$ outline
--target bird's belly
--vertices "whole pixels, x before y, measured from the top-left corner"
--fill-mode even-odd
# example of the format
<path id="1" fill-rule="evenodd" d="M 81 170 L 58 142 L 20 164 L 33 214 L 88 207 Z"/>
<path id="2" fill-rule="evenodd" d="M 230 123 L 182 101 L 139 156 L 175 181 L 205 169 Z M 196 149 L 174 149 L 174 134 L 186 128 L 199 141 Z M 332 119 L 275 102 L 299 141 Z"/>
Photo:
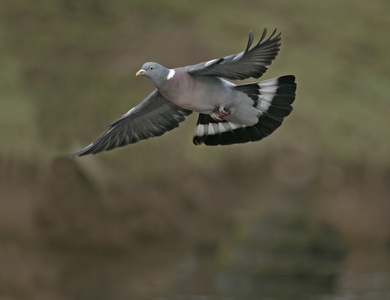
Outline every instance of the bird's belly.
<path id="1" fill-rule="evenodd" d="M 194 81 L 189 81 L 185 84 L 175 85 L 171 85 L 167 87 L 164 86 L 159 89 L 160 93 L 167 99 L 179 106 L 183 108 L 205 114 L 209 114 L 221 105 L 225 105 L 230 102 L 231 95 L 228 90 L 228 87 L 224 86 L 221 81 L 217 80 L 211 84 L 210 82 L 204 82 L 200 80 L 192 80 Z"/>
<path id="2" fill-rule="evenodd" d="M 184 94 L 180 94 L 172 95 L 173 96 L 166 98 L 181 107 L 186 109 L 202 113 L 210 113 L 214 110 L 215 106 L 210 100 L 210 98 L 205 95 L 193 93 L 193 94 L 188 93 Z"/>

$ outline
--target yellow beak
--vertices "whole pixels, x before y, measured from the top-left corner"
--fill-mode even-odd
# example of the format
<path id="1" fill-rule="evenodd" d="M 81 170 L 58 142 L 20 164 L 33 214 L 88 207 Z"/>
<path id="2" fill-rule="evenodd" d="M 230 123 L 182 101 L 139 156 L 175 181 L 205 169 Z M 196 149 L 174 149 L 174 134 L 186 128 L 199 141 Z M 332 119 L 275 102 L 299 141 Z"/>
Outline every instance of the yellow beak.
<path id="1" fill-rule="evenodd" d="M 136 73 L 136 76 L 139 76 L 144 74 L 145 72 L 145 70 L 141 69 Z"/>

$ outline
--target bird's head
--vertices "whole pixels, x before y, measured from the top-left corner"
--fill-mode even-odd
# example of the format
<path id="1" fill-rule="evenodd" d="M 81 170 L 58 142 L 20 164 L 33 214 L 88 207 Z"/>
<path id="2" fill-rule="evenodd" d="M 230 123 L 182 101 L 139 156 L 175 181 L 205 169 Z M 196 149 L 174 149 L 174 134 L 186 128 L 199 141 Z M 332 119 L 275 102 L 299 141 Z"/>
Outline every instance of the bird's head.
<path id="1" fill-rule="evenodd" d="M 146 62 L 142 67 L 136 74 L 136 76 L 140 76 L 141 75 L 150 78 L 155 85 L 157 87 L 161 86 L 161 84 L 167 80 L 170 72 L 170 70 L 157 63 L 153 62 Z"/>

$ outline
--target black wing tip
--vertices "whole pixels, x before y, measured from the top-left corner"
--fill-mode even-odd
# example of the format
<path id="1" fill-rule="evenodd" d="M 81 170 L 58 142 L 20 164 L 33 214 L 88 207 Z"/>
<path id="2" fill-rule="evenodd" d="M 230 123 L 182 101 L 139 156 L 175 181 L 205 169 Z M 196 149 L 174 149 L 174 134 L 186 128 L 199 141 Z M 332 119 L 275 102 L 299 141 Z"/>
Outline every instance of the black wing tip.
<path id="1" fill-rule="evenodd" d="M 272 33 L 271 33 L 266 41 L 275 40 L 280 39 L 281 37 L 281 32 L 280 32 L 275 36 L 278 30 L 276 26 L 275 28 Z M 257 44 L 258 46 L 264 40 L 267 35 L 268 31 L 267 27 L 265 27 L 263 31 L 262 35 Z"/>
<path id="2" fill-rule="evenodd" d="M 71 157 L 72 158 L 82 156 L 78 153 L 80 152 L 75 152 L 73 153 L 68 154 L 64 155 L 67 157 Z"/>
<path id="3" fill-rule="evenodd" d="M 254 39 L 253 34 L 252 28 L 251 30 L 250 28 L 249 35 L 247 46 L 245 50 L 245 52 L 249 51 L 250 48 L 252 44 Z"/>
<path id="4" fill-rule="evenodd" d="M 88 154 L 89 153 L 78 152 L 74 152 L 76 153 L 67 154 L 64 156 L 72 158 L 79 157 L 83 156 Z"/>
<path id="5" fill-rule="evenodd" d="M 267 27 L 265 27 L 263 31 L 262 35 L 258 43 L 258 44 L 264 39 L 267 34 Z"/>
<path id="6" fill-rule="evenodd" d="M 262 35 L 257 43 L 254 47 L 258 47 L 259 46 L 263 43 L 270 42 L 280 42 L 282 33 L 280 31 L 275 37 L 275 33 L 276 35 L 278 28 L 277 30 L 277 26 L 265 41 L 268 31 L 267 27 L 265 27 L 263 31 Z M 251 28 L 249 31 L 249 37 L 247 46 L 245 52 L 247 52 L 249 51 L 254 39 L 253 32 Z"/>
<path id="7" fill-rule="evenodd" d="M 66 155 L 68 157 L 79 157 L 84 156 L 88 154 L 94 154 L 98 153 L 96 152 L 91 151 L 91 148 L 92 144 L 89 146 L 88 146 L 81 150 L 76 152 L 71 153 Z"/>

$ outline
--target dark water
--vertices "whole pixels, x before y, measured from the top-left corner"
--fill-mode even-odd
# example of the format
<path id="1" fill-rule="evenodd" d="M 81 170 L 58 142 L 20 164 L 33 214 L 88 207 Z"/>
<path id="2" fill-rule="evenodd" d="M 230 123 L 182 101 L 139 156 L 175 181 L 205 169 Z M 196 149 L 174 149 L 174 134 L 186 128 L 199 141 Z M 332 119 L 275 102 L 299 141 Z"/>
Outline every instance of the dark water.
<path id="1" fill-rule="evenodd" d="M 362 211 L 355 215 L 364 221 L 353 223 L 349 218 L 346 226 L 342 226 L 345 214 L 341 214 L 340 223 L 325 221 L 307 203 L 296 203 L 289 192 L 285 199 L 272 188 L 258 201 L 238 201 L 234 189 L 220 199 L 194 193 L 191 186 L 176 190 L 171 195 L 172 186 L 155 185 L 155 190 L 139 188 L 145 194 L 132 198 L 124 197 L 109 190 L 108 197 L 94 188 L 92 183 L 78 175 L 77 169 L 65 161 L 58 164 L 50 180 L 45 181 L 43 193 L 36 189 L 39 182 L 9 182 L 3 189 L 10 188 L 14 193 L 12 198 L 2 200 L 0 243 L 0 299 L 78 299 L 82 300 L 121 299 L 245 299 L 382 300 L 390 299 L 390 254 L 387 236 L 386 218 L 375 224 L 380 215 L 378 208 L 365 224 Z M 334 203 L 329 197 L 326 203 L 339 212 L 337 196 Z M 349 198 L 343 198 L 342 204 L 353 208 Z M 168 197 L 162 202 L 161 193 Z"/>
<path id="2" fill-rule="evenodd" d="M 390 299 L 390 274 L 386 268 L 389 262 L 389 254 L 378 249 L 378 253 L 361 253 L 356 263 L 361 264 L 365 259 L 371 264 L 377 259 L 379 264 L 383 263 L 383 270 L 360 271 L 351 269 L 357 267 L 353 265 L 354 256 L 359 249 L 348 249 L 340 236 L 328 226 L 300 216 L 287 216 L 269 217 L 258 220 L 252 227 L 248 238 L 237 244 L 231 250 L 231 259 L 223 271 L 219 271 L 217 284 L 219 292 L 227 298 L 238 299 Z M 373 259 L 374 254 L 377 258 Z"/>
<path id="3" fill-rule="evenodd" d="M 279 216 L 267 217 L 256 221 L 251 227 L 246 238 L 235 246 L 229 251 L 231 257 L 224 270 L 219 271 L 217 285 L 222 294 L 239 299 L 244 298 L 250 299 L 265 298 L 293 299 L 310 297 L 310 295 L 325 295 L 333 293 L 340 275 L 341 265 L 347 253 L 347 249 L 340 238 L 328 227 L 322 224 L 310 221 L 301 216 Z"/>
<path id="4" fill-rule="evenodd" d="M 247 224 L 235 224 L 241 228 L 232 230 L 230 237 L 218 245 L 200 245 L 189 247 L 179 242 L 177 246 L 152 243 L 139 251 L 104 249 L 100 247 L 70 247 L 56 243 L 24 244 L 1 241 L 2 274 L 1 299 L 183 299 L 311 299 L 315 300 L 336 299 L 390 299 L 390 273 L 388 268 L 390 261 L 389 253 L 382 249 L 365 252 L 363 248 L 348 248 L 340 236 L 327 225 L 298 214 L 256 217 Z"/>

